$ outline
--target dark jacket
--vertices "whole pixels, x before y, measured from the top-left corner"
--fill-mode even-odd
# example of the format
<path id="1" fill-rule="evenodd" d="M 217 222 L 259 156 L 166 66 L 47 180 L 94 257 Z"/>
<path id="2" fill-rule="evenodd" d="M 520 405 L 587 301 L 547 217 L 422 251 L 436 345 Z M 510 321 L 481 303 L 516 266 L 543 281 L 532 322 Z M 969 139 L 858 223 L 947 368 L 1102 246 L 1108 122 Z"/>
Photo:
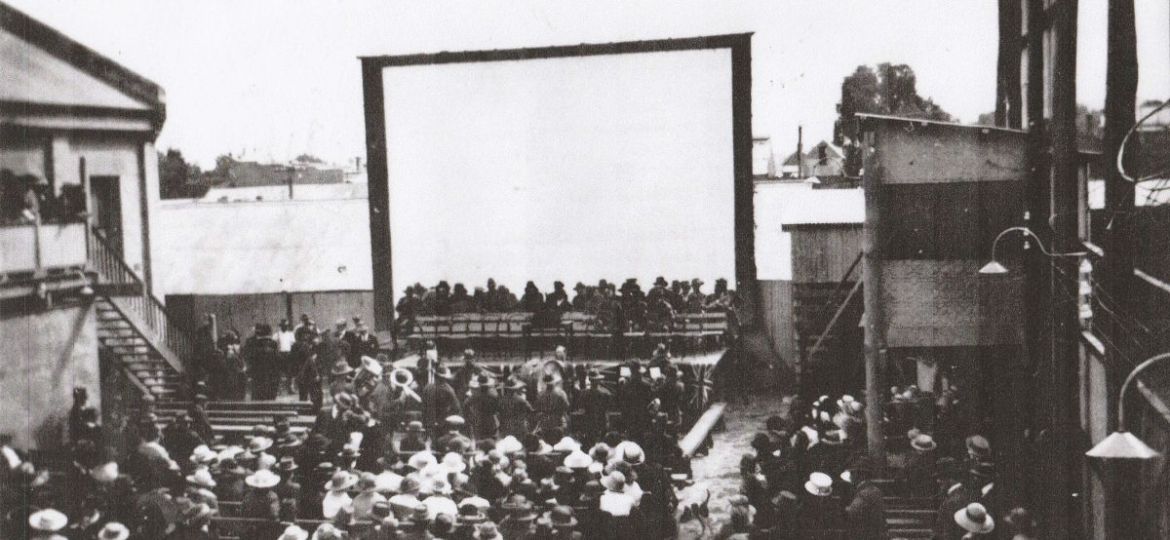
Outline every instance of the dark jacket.
<path id="1" fill-rule="evenodd" d="M 423 388 L 420 394 L 422 401 L 423 424 L 429 428 L 433 428 L 438 425 L 447 417 L 451 415 L 460 414 L 462 410 L 460 402 L 452 386 L 445 381 L 440 379 Z"/>

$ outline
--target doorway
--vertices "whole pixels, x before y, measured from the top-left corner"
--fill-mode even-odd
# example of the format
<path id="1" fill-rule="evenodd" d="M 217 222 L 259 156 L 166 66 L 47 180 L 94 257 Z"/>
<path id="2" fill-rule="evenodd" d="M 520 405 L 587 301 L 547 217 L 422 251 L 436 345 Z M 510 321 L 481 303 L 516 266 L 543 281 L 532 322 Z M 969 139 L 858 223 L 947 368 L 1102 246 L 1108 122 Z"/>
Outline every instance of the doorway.
<path id="1" fill-rule="evenodd" d="M 90 188 L 90 203 L 89 207 L 92 214 L 92 223 L 95 231 L 120 257 L 123 253 L 123 245 L 120 185 L 120 178 L 116 176 L 94 176 L 89 178 Z"/>

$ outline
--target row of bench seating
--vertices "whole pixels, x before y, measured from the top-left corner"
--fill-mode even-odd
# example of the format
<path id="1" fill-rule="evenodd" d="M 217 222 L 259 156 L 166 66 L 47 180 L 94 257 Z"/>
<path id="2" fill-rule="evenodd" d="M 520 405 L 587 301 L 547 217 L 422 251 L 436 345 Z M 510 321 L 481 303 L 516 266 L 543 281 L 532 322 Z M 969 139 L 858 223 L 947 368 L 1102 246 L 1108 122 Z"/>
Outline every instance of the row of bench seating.
<path id="1" fill-rule="evenodd" d="M 567 312 L 562 315 L 558 324 L 546 326 L 534 325 L 534 314 L 525 312 L 512 313 L 475 313 L 444 316 L 416 316 L 413 332 L 419 336 L 426 338 L 440 337 L 453 339 L 483 337 L 508 338 L 518 338 L 557 335 L 612 337 L 612 333 L 602 328 L 597 316 L 580 312 Z M 723 335 L 728 326 L 726 314 L 721 312 L 691 313 L 677 315 L 669 331 L 652 333 L 664 335 L 681 335 L 698 337 Z M 643 335 L 647 332 L 628 332 L 630 336 Z"/>
<path id="2" fill-rule="evenodd" d="M 206 410 L 213 432 L 230 440 L 237 440 L 251 433 L 256 425 L 272 426 L 275 419 L 279 417 L 288 418 L 290 425 L 290 430 L 296 433 L 303 433 L 309 430 L 315 422 L 316 413 L 311 402 L 303 401 L 212 401 L 207 404 Z M 190 410 L 191 403 L 184 401 L 161 402 L 156 408 L 156 412 L 162 424 L 170 424 L 176 417 Z"/>
<path id="3" fill-rule="evenodd" d="M 499 353 L 510 355 L 520 352 L 526 355 L 551 349 L 562 344 L 569 346 L 577 357 L 622 358 L 647 354 L 658 342 L 667 342 L 676 355 L 708 351 L 722 346 L 728 327 L 727 315 L 721 312 L 682 314 L 677 317 L 669 330 L 624 332 L 617 341 L 613 332 L 603 329 L 595 315 L 577 312 L 567 312 L 554 324 L 538 324 L 533 313 L 492 313 L 418 317 L 407 339 L 413 348 L 420 348 L 423 341 L 432 341 L 443 351 L 453 352 L 469 347 L 488 355 Z"/>

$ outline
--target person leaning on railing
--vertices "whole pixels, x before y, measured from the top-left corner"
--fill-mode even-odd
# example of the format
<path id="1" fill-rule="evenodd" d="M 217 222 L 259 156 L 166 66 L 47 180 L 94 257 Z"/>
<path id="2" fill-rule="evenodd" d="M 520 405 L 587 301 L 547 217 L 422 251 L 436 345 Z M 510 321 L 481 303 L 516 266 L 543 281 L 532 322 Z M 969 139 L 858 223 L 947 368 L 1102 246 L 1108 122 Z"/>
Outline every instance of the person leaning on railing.
<path id="1" fill-rule="evenodd" d="M 30 174 L 16 175 L 9 169 L 2 169 L 0 173 L 0 224 L 66 223 L 84 219 L 86 211 L 86 203 L 83 186 L 79 184 L 68 184 L 61 186 L 59 195 L 55 195 L 49 183 L 45 178 Z"/>

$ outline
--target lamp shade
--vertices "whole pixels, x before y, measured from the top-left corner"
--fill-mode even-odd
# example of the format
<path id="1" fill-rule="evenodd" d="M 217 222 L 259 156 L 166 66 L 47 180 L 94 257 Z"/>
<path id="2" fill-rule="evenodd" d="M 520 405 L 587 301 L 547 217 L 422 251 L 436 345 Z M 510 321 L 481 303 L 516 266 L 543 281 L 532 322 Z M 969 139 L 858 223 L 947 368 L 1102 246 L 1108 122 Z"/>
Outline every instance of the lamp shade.
<path id="1" fill-rule="evenodd" d="M 1160 454 L 1131 433 L 1119 431 L 1111 434 L 1084 454 L 1089 457 L 1104 459 L 1132 459 L 1145 460 L 1157 458 Z"/>
<path id="2" fill-rule="evenodd" d="M 993 259 L 986 264 L 978 271 L 980 274 L 995 275 L 1006 274 L 1009 272 L 1007 268 L 997 261 Z"/>

